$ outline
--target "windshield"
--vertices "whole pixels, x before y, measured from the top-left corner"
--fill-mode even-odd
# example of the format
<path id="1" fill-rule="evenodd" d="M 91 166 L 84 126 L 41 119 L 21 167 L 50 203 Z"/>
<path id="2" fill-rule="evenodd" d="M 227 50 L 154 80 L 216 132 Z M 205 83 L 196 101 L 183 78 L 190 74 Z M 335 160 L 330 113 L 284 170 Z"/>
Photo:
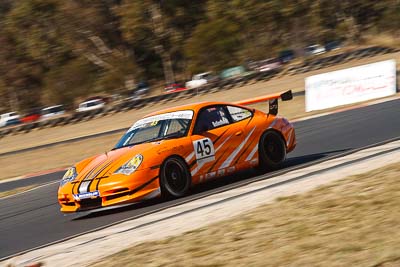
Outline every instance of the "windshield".
<path id="1" fill-rule="evenodd" d="M 61 106 L 53 106 L 55 107 L 50 107 L 43 109 L 42 110 L 42 114 L 45 115 L 55 113 L 61 112 L 63 111 L 63 107 Z"/>
<path id="2" fill-rule="evenodd" d="M 137 89 L 137 90 L 144 89 L 148 88 L 148 84 L 144 82 L 140 82 L 139 84 L 138 82 Z"/>
<path id="3" fill-rule="evenodd" d="M 166 139 L 177 138 L 182 137 L 187 135 L 193 116 L 193 111 L 189 110 L 183 110 L 169 113 L 161 114 L 145 118 L 138 121 L 132 126 L 120 140 L 117 144 L 114 149 L 138 144 L 142 143 L 149 142 Z"/>
<path id="4" fill-rule="evenodd" d="M 94 100 L 92 101 L 87 103 L 86 106 L 89 107 L 90 107 L 102 104 L 102 101 L 98 100 Z"/>

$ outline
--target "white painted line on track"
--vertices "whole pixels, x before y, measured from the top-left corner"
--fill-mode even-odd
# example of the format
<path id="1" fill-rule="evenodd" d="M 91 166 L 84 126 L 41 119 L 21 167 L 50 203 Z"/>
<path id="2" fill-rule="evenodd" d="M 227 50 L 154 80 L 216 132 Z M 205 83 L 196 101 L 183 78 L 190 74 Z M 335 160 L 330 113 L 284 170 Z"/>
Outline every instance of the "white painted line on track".
<path id="1" fill-rule="evenodd" d="M 31 174 L 28 174 L 24 175 L 0 180 L 0 184 L 3 183 L 11 182 L 24 179 L 31 179 L 40 176 L 50 174 L 57 172 L 65 171 L 68 169 L 66 168 L 55 168 L 57 169 L 47 170 Z"/>
<path id="2" fill-rule="evenodd" d="M 35 186 L 35 187 L 24 191 L 9 195 L 8 196 L 0 197 L 0 200 L 2 200 L 16 196 L 17 196 L 33 191 L 43 187 L 58 183 L 60 182 L 58 181 L 54 181 L 50 182 L 36 186 L 35 185 L 32 186 Z M 18 189 L 17 187 L 16 189 Z"/>

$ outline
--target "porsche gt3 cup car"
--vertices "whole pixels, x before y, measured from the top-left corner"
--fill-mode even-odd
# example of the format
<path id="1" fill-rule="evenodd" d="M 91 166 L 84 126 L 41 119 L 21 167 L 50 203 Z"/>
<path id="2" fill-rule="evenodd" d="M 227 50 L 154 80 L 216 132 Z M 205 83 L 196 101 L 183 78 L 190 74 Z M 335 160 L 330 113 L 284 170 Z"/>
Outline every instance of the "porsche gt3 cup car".
<path id="1" fill-rule="evenodd" d="M 263 169 L 276 169 L 284 162 L 287 153 L 295 149 L 296 141 L 293 125 L 284 118 L 277 116 L 278 104 L 277 99 L 288 100 L 292 98 L 291 91 L 233 103 L 207 102 L 171 108 L 151 114 L 133 124 L 111 151 L 83 160 L 67 170 L 60 182 L 58 193 L 58 200 L 61 206 L 61 211 L 67 213 L 137 202 L 163 195 L 171 197 L 181 197 L 188 193 L 189 189 L 197 184 L 242 170 L 255 167 Z M 270 109 L 268 114 L 243 105 L 245 105 L 269 100 Z"/>

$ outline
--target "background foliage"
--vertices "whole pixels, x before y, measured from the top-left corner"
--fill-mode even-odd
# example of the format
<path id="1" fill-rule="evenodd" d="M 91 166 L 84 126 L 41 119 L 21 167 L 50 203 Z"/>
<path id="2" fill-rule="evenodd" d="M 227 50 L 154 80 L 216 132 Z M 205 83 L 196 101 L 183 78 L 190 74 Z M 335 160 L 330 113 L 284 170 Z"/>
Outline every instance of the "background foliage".
<path id="1" fill-rule="evenodd" d="M 217 72 L 225 68 L 241 64 L 250 59 L 256 60 L 271 57 L 284 48 L 299 51 L 309 44 L 326 42 L 331 40 L 342 39 L 349 43 L 361 43 L 367 35 L 386 33 L 399 39 L 400 19 L 400 0 L 344 0 L 340 1 L 322 0 L 267 0 L 199 0 L 195 1 L 179 0 L 145 0 L 141 1 L 119 0 L 70 0 L 66 1 L 50 0 L 1 0 L 0 5 L 0 91 L 1 111 L 13 110 L 26 111 L 33 107 L 63 103 L 72 107 L 75 101 L 92 95 L 122 93 L 138 81 L 167 82 L 187 79 L 195 72 L 212 70 Z"/>

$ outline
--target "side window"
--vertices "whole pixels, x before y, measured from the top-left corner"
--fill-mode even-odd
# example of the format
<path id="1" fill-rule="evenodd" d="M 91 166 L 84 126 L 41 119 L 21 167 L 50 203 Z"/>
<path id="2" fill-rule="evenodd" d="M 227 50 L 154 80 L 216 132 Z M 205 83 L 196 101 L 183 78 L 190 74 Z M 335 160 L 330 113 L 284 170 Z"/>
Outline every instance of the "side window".
<path id="1" fill-rule="evenodd" d="M 164 136 L 167 136 L 177 134 L 179 133 L 183 135 L 188 127 L 188 120 L 182 119 L 172 119 L 174 120 L 170 120 L 166 127 L 165 131 Z"/>
<path id="2" fill-rule="evenodd" d="M 195 126 L 194 133 L 199 133 L 203 132 L 219 127 L 230 124 L 227 114 L 223 106 L 214 106 L 212 107 L 208 107 L 204 109 L 201 110 L 197 118 L 196 124 Z"/>
<path id="3" fill-rule="evenodd" d="M 233 121 L 236 122 L 243 120 L 252 116 L 252 112 L 246 109 L 240 107 L 232 106 L 227 106 L 227 108 L 231 116 Z"/>

